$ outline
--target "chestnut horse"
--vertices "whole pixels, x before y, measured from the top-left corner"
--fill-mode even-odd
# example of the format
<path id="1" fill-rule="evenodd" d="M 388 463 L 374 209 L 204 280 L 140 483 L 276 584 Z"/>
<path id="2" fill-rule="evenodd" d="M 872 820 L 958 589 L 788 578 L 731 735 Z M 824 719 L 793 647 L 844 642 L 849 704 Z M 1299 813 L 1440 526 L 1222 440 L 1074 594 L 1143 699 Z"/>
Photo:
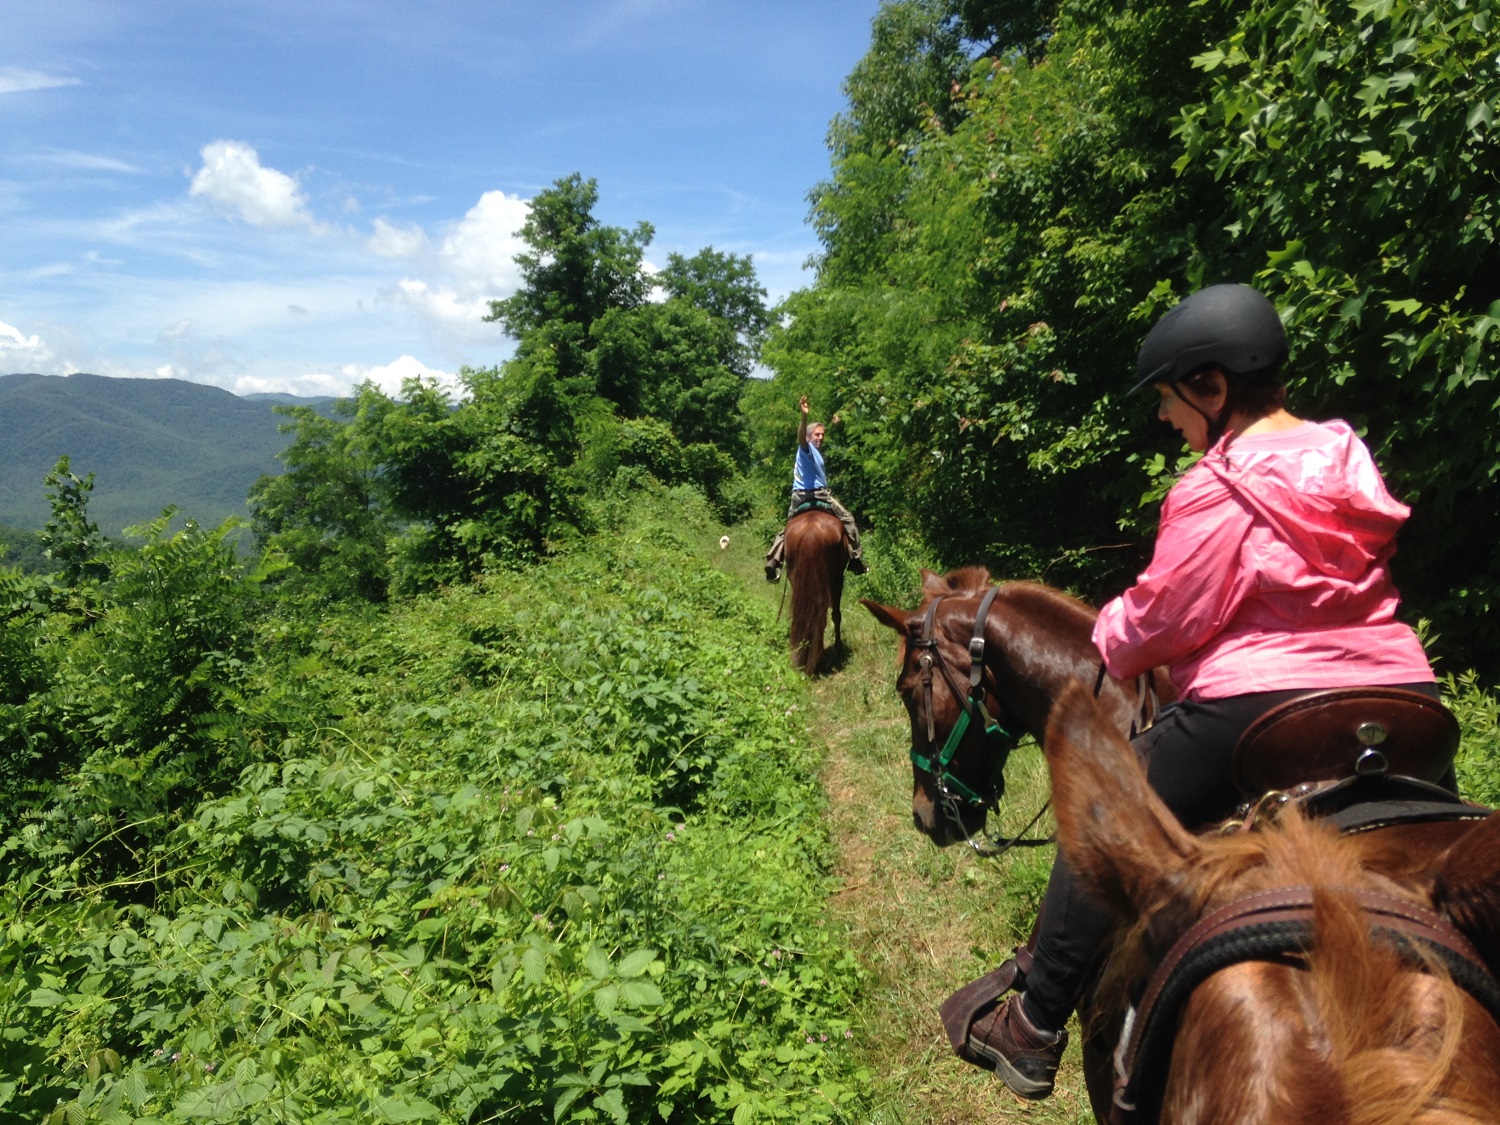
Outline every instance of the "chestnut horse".
<path id="1" fill-rule="evenodd" d="M 790 651 L 793 665 L 815 675 L 823 658 L 826 623 L 831 610 L 836 646 L 841 645 L 841 603 L 844 575 L 850 556 L 848 543 L 842 522 L 828 510 L 812 509 L 793 516 L 786 526 L 785 549 L 787 576 L 791 589 Z"/>
<path id="2" fill-rule="evenodd" d="M 1058 591 L 1032 583 L 1005 583 L 984 604 L 989 574 L 977 567 L 940 577 L 924 571 L 924 602 L 915 612 L 864 602 L 874 616 L 903 636 L 898 688 L 911 718 L 914 768 L 913 819 L 940 847 L 982 829 L 993 800 L 955 800 L 953 790 L 994 795 L 994 772 L 1009 750 L 972 726 L 940 773 L 928 767 L 969 706 L 958 682 L 971 676 L 972 641 L 982 636 L 980 675 L 968 694 L 1002 722 L 1046 738 L 1062 847 L 1084 877 L 1128 919 L 1143 920 L 1128 953 L 1116 958 L 1117 997 L 1139 984 L 1149 950 L 1162 955 L 1202 912 L 1235 893 L 1292 882 L 1314 888 L 1319 951 L 1316 991 L 1365 1003 L 1329 1011 L 1338 1026 L 1302 1028 L 1278 1022 L 1304 998 L 1281 979 L 1292 959 L 1243 964 L 1209 979 L 1228 982 L 1217 1009 L 1195 991 L 1185 1010 L 1162 1104 L 1162 1121 L 1475 1121 L 1500 1117 L 1402 1115 L 1437 1091 L 1462 1108 L 1472 1096 L 1451 1073 L 1460 1056 L 1486 1082 L 1496 1062 L 1482 1012 L 1471 998 L 1441 987 L 1442 976 L 1415 976 L 1375 952 L 1356 975 L 1339 975 L 1348 937 L 1368 929 L 1315 874 L 1325 869 L 1339 885 L 1377 885 L 1443 908 L 1488 956 L 1494 969 L 1500 858 L 1477 859 L 1476 844 L 1499 856 L 1500 831 L 1491 816 L 1480 838 L 1471 820 L 1400 826 L 1342 838 L 1290 818 L 1284 831 L 1248 834 L 1228 843 L 1195 839 L 1180 828 L 1149 790 L 1124 736 L 1141 701 L 1130 687 L 1099 677 L 1099 659 L 1090 637 L 1095 611 Z M 1306 1083 L 1327 1071 L 1330 1042 L 1343 1051 L 1379 1040 L 1381 1020 L 1398 1022 L 1397 1037 L 1436 1042 L 1437 1055 L 1395 1059 L 1382 1082 L 1355 1080 L 1356 1107 L 1340 1117 L 1338 1097 Z M 1095 1115 L 1110 1118 L 1106 1036 L 1120 1024 L 1118 1011 L 1091 1011 L 1084 1059 Z M 1409 982 L 1396 1004 L 1380 1006 L 1373 980 Z M 1365 1067 L 1397 1048 L 1387 1044 L 1361 1056 Z M 1458 1030 L 1458 1012 L 1478 1045 L 1471 1049 Z M 1406 1011 L 1399 1004 L 1418 998 L 1428 1006 Z M 1241 1023 L 1232 1030 L 1223 1021 L 1232 1010 Z M 1164 675 L 1155 674 L 1157 691 L 1169 691 Z M 1198 877 L 1200 864 L 1224 878 Z M 1425 1065 L 1428 1082 L 1408 1080 Z M 1245 990 L 1251 985 L 1273 987 L 1266 995 Z M 1080 684 L 1096 684 L 1097 701 Z"/>
<path id="3" fill-rule="evenodd" d="M 938 758 L 942 740 L 930 736 L 939 730 L 946 739 L 965 708 L 961 685 L 968 682 L 975 622 L 990 586 L 990 573 L 982 567 L 966 567 L 941 576 L 924 569 L 922 604 L 908 612 L 861 598 L 861 605 L 903 638 L 897 687 L 911 720 L 913 756 L 913 817 L 916 827 L 940 846 L 973 838 L 984 830 L 988 813 L 998 802 L 1003 756 L 997 760 L 997 743 L 978 726 L 969 726 L 951 757 L 947 774 L 923 768 L 917 760 Z M 1008 582 L 996 588 L 982 625 L 987 658 L 976 690 L 987 709 L 1013 737 L 1026 733 L 1040 741 L 1054 699 L 1075 678 L 1094 683 L 1101 663 L 1090 636 L 1097 611 L 1065 593 L 1035 582 Z M 1122 733 L 1150 702 L 1142 700 L 1142 686 L 1105 679 L 1098 699 Z M 1162 702 L 1172 700 L 1171 683 L 1162 672 L 1151 676 L 1150 687 Z M 955 776 L 972 782 L 958 787 L 973 795 L 965 799 L 953 792 Z M 932 675 L 932 668 L 954 670 L 958 684 L 949 675 Z M 929 611 L 937 598 L 942 600 L 929 621 Z"/>
<path id="4" fill-rule="evenodd" d="M 1486 819 L 1394 825 L 1346 836 L 1289 808 L 1267 828 L 1200 838 L 1188 833 L 1151 790 L 1136 755 L 1081 683 L 1061 693 L 1045 737 L 1061 851 L 1082 881 L 1134 926 L 1120 942 L 1113 966 L 1129 982 L 1142 981 L 1205 915 L 1227 918 L 1291 896 L 1310 903 L 1310 937 L 1302 948 L 1220 967 L 1193 986 L 1176 1018 L 1176 1031 L 1146 1121 L 1256 1125 L 1454 1125 L 1500 1121 L 1500 1029 L 1494 976 L 1500 956 L 1500 813 Z M 1460 987 L 1440 957 L 1442 943 L 1465 949 L 1457 968 L 1477 971 L 1481 987 Z M 1394 942 L 1381 923 L 1399 915 L 1421 920 L 1415 941 L 1407 929 Z M 1367 904 L 1380 905 L 1374 921 Z"/>

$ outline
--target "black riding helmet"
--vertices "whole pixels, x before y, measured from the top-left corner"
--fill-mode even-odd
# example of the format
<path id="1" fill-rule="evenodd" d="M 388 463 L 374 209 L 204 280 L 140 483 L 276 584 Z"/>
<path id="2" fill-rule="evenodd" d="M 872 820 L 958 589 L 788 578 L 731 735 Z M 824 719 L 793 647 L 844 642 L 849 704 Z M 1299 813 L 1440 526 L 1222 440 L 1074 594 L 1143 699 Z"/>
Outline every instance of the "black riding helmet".
<path id="1" fill-rule="evenodd" d="M 1287 358 L 1287 334 L 1271 301 L 1256 289 L 1242 284 L 1217 284 L 1193 293 L 1163 315 L 1149 332 L 1139 353 L 1133 392 L 1149 384 L 1162 383 L 1174 384 L 1206 366 L 1218 367 L 1233 377 L 1274 368 Z"/>

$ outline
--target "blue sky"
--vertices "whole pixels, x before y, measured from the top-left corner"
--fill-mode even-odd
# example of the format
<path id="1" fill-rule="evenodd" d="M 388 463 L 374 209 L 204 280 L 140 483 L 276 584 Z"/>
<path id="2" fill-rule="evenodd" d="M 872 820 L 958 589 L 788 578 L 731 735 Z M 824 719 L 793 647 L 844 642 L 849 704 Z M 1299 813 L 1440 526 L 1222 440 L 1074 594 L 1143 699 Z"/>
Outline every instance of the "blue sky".
<path id="1" fill-rule="evenodd" d="M 515 237 L 531 195 L 573 171 L 598 179 L 601 221 L 627 227 L 644 218 L 657 228 L 648 261 L 705 247 L 751 255 L 773 299 L 809 282 L 801 266 L 817 243 L 806 223 L 808 188 L 827 175 L 826 125 L 843 106 L 841 82 L 865 50 L 878 0 L 436 0 L 298 0 L 73 0 L 8 8 L 0 64 L 0 371 L 178 377 L 245 392 L 342 393 L 367 376 L 394 391 L 404 375 L 494 364 L 510 353 L 509 340 L 479 317 L 515 286 Z"/>

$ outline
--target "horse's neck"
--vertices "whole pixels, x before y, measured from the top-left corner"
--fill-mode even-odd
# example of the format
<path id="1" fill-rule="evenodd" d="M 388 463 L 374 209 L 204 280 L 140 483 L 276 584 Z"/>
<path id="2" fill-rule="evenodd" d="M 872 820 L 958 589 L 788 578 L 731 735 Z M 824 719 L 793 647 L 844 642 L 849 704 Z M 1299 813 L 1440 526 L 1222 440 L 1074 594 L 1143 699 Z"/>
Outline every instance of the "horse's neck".
<path id="1" fill-rule="evenodd" d="M 1007 603 L 1001 612 L 992 612 L 986 627 L 986 647 L 991 653 L 1004 653 L 1004 670 L 996 663 L 996 690 L 1003 708 L 1015 714 L 1036 738 L 1040 739 L 1053 703 L 1065 687 L 1077 679 L 1093 690 L 1098 682 L 1101 660 L 1091 638 L 1092 620 L 1081 614 L 1060 615 L 1050 631 L 1021 606 Z M 1126 727 L 1135 706 L 1136 697 L 1105 676 L 1098 694 L 1110 714 Z"/>

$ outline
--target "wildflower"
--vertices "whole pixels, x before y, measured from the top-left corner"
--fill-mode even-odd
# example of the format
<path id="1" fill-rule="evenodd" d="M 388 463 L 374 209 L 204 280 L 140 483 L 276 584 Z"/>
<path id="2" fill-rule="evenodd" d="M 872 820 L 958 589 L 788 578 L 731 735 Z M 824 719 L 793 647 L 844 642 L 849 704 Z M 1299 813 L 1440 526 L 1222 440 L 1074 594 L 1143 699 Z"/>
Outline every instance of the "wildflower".
<path id="1" fill-rule="evenodd" d="M 811 1043 L 814 1041 L 812 1036 L 810 1034 L 806 1036 L 806 1042 Z"/>
<path id="2" fill-rule="evenodd" d="M 820 1034 L 820 1041 L 825 1042 L 829 1039 L 826 1033 L 822 1033 L 824 1034 Z"/>
<path id="3" fill-rule="evenodd" d="M 763 977 L 759 981 L 760 986 L 769 986 L 769 980 Z"/>
<path id="4" fill-rule="evenodd" d="M 153 1051 L 153 1057 L 158 1057 L 164 1053 L 162 1048 L 158 1048 Z"/>
<path id="5" fill-rule="evenodd" d="M 674 831 L 668 831 L 666 834 L 666 839 L 669 841 L 675 841 L 676 837 Z"/>
<path id="6" fill-rule="evenodd" d="M 852 1030 L 846 1029 L 844 1033 L 844 1039 L 853 1039 L 853 1034 Z"/>
<path id="7" fill-rule="evenodd" d="M 664 880 L 665 876 L 663 873 L 659 873 L 656 880 L 660 881 Z"/>
<path id="8" fill-rule="evenodd" d="M 499 871 L 502 873 L 506 872 L 510 869 L 510 865 L 508 864 L 503 864 L 499 867 Z"/>
<path id="9" fill-rule="evenodd" d="M 173 1052 L 170 1057 L 172 1062 L 180 1061 L 181 1057 L 182 1057 L 180 1052 Z"/>
<path id="10" fill-rule="evenodd" d="M 216 1064 L 212 1062 L 204 1063 L 204 1068 L 205 1073 L 212 1073 L 216 1068 Z"/>

